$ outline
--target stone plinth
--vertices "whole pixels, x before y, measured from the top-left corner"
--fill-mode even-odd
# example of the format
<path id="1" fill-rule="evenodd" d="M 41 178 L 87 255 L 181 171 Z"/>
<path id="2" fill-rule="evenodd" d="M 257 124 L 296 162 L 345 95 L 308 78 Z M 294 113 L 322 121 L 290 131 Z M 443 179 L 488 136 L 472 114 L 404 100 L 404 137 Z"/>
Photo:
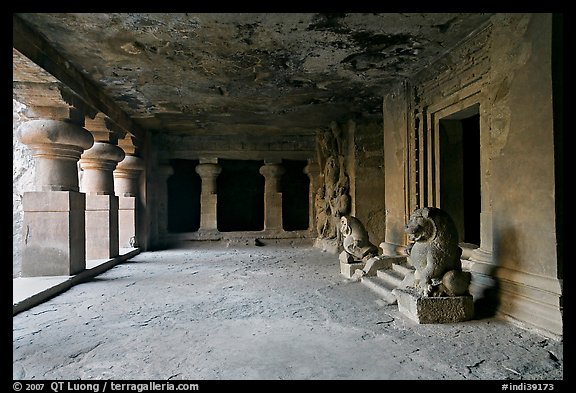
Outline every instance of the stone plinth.
<path id="1" fill-rule="evenodd" d="M 102 195 L 86 194 L 86 259 L 107 259 L 115 257 L 119 255 L 119 225 L 118 214 L 119 202 L 117 197 L 113 195 Z"/>
<path id="2" fill-rule="evenodd" d="M 85 270 L 86 255 L 85 244 L 85 194 L 73 191 L 48 191 L 44 192 L 25 192 L 22 199 L 24 214 L 23 233 L 22 277 L 48 276 L 66 276 L 73 275 Z"/>
<path id="3" fill-rule="evenodd" d="M 365 263 L 363 262 L 356 262 L 350 263 L 340 261 L 340 270 L 341 274 L 347 278 L 352 278 L 352 277 L 357 269 L 361 270 L 365 267 Z"/>
<path id="4" fill-rule="evenodd" d="M 414 290 L 410 288 L 398 288 L 391 291 L 397 298 L 399 311 L 412 320 L 420 324 L 445 323 L 451 323 L 467 321 L 473 318 L 474 314 L 474 305 L 472 295 L 449 297 L 425 297 L 420 295 Z"/>

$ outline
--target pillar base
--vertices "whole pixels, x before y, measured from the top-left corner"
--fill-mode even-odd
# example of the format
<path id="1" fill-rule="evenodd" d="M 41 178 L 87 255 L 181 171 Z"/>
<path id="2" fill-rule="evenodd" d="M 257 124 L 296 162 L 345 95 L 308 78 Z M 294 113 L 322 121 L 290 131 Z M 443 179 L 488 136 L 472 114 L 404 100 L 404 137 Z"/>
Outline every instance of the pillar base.
<path id="1" fill-rule="evenodd" d="M 119 238 L 119 248 L 129 248 L 138 247 L 138 243 L 136 239 L 136 230 L 135 213 L 136 197 L 120 196 L 118 199 L 119 205 L 118 216 Z"/>
<path id="2" fill-rule="evenodd" d="M 113 258 L 119 255 L 119 229 L 118 210 L 119 204 L 118 197 L 113 195 L 89 195 L 86 195 L 86 259 L 108 259 Z"/>
<path id="3" fill-rule="evenodd" d="M 445 323 L 451 323 L 467 321 L 472 319 L 474 315 L 474 303 L 471 295 L 450 297 L 426 297 L 419 294 L 414 290 L 410 288 L 398 288 L 391 291 L 397 298 L 399 311 L 412 320 L 420 324 Z"/>
<path id="4" fill-rule="evenodd" d="M 44 192 L 25 192 L 22 201 L 24 213 L 24 241 L 22 259 L 22 277 L 48 276 L 69 276 L 82 272 L 86 266 L 85 231 L 85 194 L 74 191 L 48 191 Z"/>

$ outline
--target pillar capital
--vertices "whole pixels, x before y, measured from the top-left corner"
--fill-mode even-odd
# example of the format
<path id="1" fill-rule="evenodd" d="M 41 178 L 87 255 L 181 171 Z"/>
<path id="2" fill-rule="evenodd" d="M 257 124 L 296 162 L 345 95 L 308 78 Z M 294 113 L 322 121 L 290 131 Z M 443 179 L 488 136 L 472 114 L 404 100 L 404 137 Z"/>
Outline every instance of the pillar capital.
<path id="1" fill-rule="evenodd" d="M 285 173 L 285 169 L 284 168 L 281 164 L 277 163 L 267 163 L 261 167 L 259 171 L 263 176 L 268 177 L 278 177 Z"/>
<path id="2" fill-rule="evenodd" d="M 91 134 L 81 126 L 66 121 L 38 119 L 25 122 L 17 129 L 17 136 L 20 142 L 28 146 L 32 151 L 32 155 L 36 162 L 35 185 L 36 191 L 79 191 L 77 168 L 77 163 L 84 151 L 92 147 L 94 142 Z"/>
<path id="3" fill-rule="evenodd" d="M 217 176 L 221 173 L 222 169 L 220 165 L 213 163 L 201 163 L 196 166 L 195 170 L 200 176 L 202 180 L 202 195 L 212 194 L 216 194 L 216 182 Z"/>
<path id="4" fill-rule="evenodd" d="M 84 173 L 82 177 L 82 191 L 88 193 L 102 195 L 114 195 L 114 191 L 113 172 L 119 162 L 123 160 L 125 156 L 124 151 L 119 147 L 110 143 L 96 141 L 93 146 L 82 154 L 80 161 L 80 166 Z"/>
<path id="5" fill-rule="evenodd" d="M 203 178 L 208 178 L 215 177 L 221 173 L 222 169 L 220 165 L 213 163 L 201 163 L 197 165 L 196 166 L 195 171 Z"/>
<path id="6" fill-rule="evenodd" d="M 156 173 L 161 176 L 159 177 L 167 178 L 173 174 L 174 174 L 174 170 L 170 163 L 160 163 L 156 169 Z"/>
<path id="7" fill-rule="evenodd" d="M 315 178 L 319 176 L 321 171 L 320 168 L 319 164 L 315 162 L 308 162 L 308 163 L 304 168 L 303 173 L 307 175 L 308 175 L 309 178 Z"/>
<path id="8" fill-rule="evenodd" d="M 280 178 L 285 172 L 285 168 L 281 164 L 275 163 L 267 163 L 260 168 L 259 173 L 263 175 L 266 179 L 265 184 L 266 192 L 279 192 L 280 188 L 280 184 L 279 182 Z"/>
<path id="9" fill-rule="evenodd" d="M 113 171 L 115 193 L 119 196 L 136 196 L 137 194 L 138 186 L 137 181 L 141 173 L 144 169 L 144 161 L 139 157 L 131 155 L 126 155 L 123 160 L 118 163 L 114 172 Z"/>

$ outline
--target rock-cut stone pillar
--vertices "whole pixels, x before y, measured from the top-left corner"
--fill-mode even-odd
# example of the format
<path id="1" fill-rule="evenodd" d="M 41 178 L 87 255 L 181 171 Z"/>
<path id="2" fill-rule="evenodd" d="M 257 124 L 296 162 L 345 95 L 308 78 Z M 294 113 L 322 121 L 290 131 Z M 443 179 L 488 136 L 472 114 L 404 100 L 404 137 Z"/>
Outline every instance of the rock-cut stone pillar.
<path id="1" fill-rule="evenodd" d="M 309 223 L 308 228 L 314 232 L 316 232 L 316 226 L 315 224 L 317 220 L 316 215 L 323 213 L 315 211 L 316 205 L 315 201 L 316 199 L 316 195 L 319 182 L 320 171 L 320 167 L 318 163 L 309 161 L 304 169 L 304 173 L 308 176 L 309 180 Z M 321 236 L 321 233 L 318 233 L 317 236 Z"/>
<path id="2" fill-rule="evenodd" d="M 86 201 L 84 193 L 79 192 L 79 186 L 77 164 L 83 151 L 92 147 L 94 141 L 91 133 L 79 125 L 71 122 L 59 120 L 37 119 L 22 124 L 18 129 L 18 139 L 30 148 L 35 162 L 35 191 L 24 193 L 22 201 L 24 213 L 24 240 L 22 260 L 22 277 L 73 275 L 85 270 L 86 264 L 85 231 L 85 211 Z"/>
<path id="3" fill-rule="evenodd" d="M 86 259 L 109 259 L 119 255 L 118 198 L 115 194 L 113 173 L 119 161 L 124 160 L 125 154 L 121 148 L 113 144 L 106 142 L 96 141 L 93 146 L 82 154 L 80 161 L 80 166 L 83 171 L 81 190 L 86 193 Z"/>
<path id="4" fill-rule="evenodd" d="M 119 220 L 119 248 L 127 248 L 138 247 L 139 245 L 136 233 L 136 206 L 138 194 L 138 182 L 140 175 L 144 168 L 144 163 L 141 158 L 133 155 L 126 155 L 124 159 L 118 163 L 113 173 L 114 179 L 114 189 L 119 201 L 118 222 Z"/>
<path id="5" fill-rule="evenodd" d="M 285 173 L 285 169 L 279 163 L 267 163 L 261 167 L 259 172 L 265 177 L 264 202 L 264 230 L 283 230 L 282 213 L 282 194 L 280 191 L 280 178 Z"/>
<path id="6" fill-rule="evenodd" d="M 201 163 L 196 166 L 195 171 L 201 176 L 201 196 L 200 231 L 217 231 L 217 178 L 221 171 L 221 166 L 215 163 Z"/>

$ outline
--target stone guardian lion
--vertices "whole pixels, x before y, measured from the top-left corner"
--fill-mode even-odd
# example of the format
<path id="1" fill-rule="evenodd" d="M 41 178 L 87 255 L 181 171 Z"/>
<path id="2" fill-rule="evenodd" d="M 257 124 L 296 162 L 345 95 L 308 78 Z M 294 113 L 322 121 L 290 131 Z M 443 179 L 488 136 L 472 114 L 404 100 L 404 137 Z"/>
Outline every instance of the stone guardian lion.
<path id="1" fill-rule="evenodd" d="M 458 244 L 458 233 L 452 218 L 444 211 L 438 208 L 430 207 L 415 209 L 404 229 L 413 245 L 407 249 L 409 262 L 413 265 L 415 269 L 413 286 L 424 296 L 462 296 L 467 294 L 471 278 L 471 273 L 462 271 L 461 257 L 462 251 Z"/>
<path id="2" fill-rule="evenodd" d="M 340 230 L 343 237 L 343 244 L 344 252 L 350 255 L 350 260 L 363 260 L 378 255 L 378 248 L 370 242 L 368 233 L 363 224 L 355 216 L 345 215 L 340 218 Z"/>

